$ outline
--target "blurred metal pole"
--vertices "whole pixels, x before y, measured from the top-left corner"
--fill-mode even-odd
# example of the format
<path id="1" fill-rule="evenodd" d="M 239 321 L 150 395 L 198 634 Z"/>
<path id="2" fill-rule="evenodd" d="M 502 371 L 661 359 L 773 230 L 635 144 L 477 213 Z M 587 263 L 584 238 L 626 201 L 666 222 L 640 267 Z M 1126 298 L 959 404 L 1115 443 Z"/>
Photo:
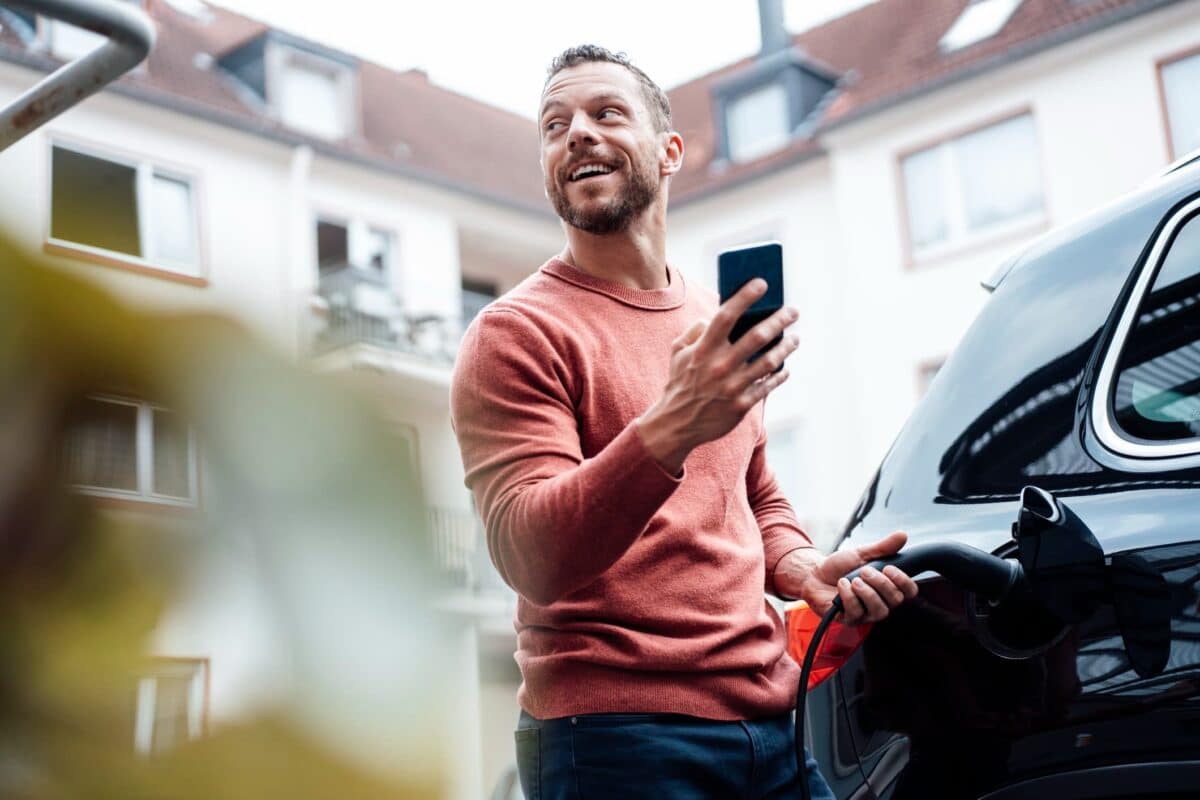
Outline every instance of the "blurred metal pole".
<path id="1" fill-rule="evenodd" d="M 108 41 L 95 50 L 57 70 L 0 110 L 0 152 L 51 119 L 98 91 L 140 63 L 149 53 L 155 38 L 155 30 L 148 16 L 139 9 L 119 0 L 4 0 L 4 5 L 28 10 L 84 28 L 107 37 Z"/>

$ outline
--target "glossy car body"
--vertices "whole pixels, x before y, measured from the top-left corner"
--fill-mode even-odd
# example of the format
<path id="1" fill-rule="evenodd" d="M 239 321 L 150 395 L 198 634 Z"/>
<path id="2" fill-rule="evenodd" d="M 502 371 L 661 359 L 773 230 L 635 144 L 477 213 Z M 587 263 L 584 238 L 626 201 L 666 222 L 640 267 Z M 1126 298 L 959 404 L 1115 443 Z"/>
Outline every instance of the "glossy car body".
<path id="1" fill-rule="evenodd" d="M 874 628 L 853 659 L 809 694 L 809 743 L 834 789 L 841 798 L 1200 797 L 1200 399 L 1200 158 L 1194 156 L 1147 186 L 1065 229 L 1050 233 L 998 272 L 986 305 L 897 438 L 847 526 L 845 538 L 855 545 L 903 529 L 914 543 L 953 540 L 1009 556 L 1021 487 L 1035 485 L 1052 493 L 1084 521 L 1110 560 L 1119 554 L 1138 555 L 1159 585 L 1163 611 L 1160 622 L 1143 624 L 1112 596 L 1082 623 L 1045 630 L 1022 621 L 997 631 L 983 603 L 937 577 L 923 580 L 920 597 Z"/>

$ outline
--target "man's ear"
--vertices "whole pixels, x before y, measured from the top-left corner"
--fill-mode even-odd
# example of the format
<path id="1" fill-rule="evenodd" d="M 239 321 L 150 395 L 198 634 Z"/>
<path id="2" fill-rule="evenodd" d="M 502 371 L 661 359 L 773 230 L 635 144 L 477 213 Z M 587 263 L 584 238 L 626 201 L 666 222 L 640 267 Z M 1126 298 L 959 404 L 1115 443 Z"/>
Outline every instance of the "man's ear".
<path id="1" fill-rule="evenodd" d="M 684 147 L 682 137 L 675 131 L 671 131 L 661 134 L 665 139 L 660 166 L 660 175 L 669 177 L 679 172 L 683 165 Z"/>

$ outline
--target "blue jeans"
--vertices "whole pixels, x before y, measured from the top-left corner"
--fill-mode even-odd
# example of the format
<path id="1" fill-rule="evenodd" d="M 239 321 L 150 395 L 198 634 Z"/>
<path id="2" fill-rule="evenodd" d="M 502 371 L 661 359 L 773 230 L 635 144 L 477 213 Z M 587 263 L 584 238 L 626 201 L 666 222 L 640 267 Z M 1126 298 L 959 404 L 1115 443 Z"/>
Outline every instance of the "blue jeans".
<path id="1" fill-rule="evenodd" d="M 652 800 L 772 800 L 799 797 L 792 714 L 750 721 L 716 721 L 675 714 L 592 714 L 539 721 L 522 710 L 515 735 L 519 778 L 526 800 L 596 800 L 645 798 Z M 812 800 L 834 800 L 834 794 L 817 770 L 816 762 L 806 753 L 805 779 L 810 784 Z"/>

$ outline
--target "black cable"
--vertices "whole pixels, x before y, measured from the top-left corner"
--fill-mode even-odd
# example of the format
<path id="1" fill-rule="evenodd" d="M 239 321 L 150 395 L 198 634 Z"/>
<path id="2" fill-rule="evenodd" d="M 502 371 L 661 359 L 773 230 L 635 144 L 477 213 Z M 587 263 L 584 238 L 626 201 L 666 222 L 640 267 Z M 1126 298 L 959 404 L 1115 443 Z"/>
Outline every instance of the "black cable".
<path id="1" fill-rule="evenodd" d="M 834 619 L 843 609 L 841 598 L 837 597 L 833 602 L 830 609 L 824 614 L 809 643 L 802 666 L 797 694 L 795 718 L 794 722 L 798 779 L 803 800 L 811 800 L 810 789 L 806 774 L 805 741 L 805 708 L 809 676 L 821 641 L 828 627 Z"/>
<path id="2" fill-rule="evenodd" d="M 844 685 L 842 669 L 835 671 L 833 678 L 837 682 L 838 692 L 841 698 L 841 702 L 836 704 L 840 706 L 852 754 L 860 776 L 869 796 L 868 800 L 878 800 L 877 795 L 874 791 L 866 772 L 862 757 L 854 733 L 854 728 L 849 708 L 848 693 Z"/>

